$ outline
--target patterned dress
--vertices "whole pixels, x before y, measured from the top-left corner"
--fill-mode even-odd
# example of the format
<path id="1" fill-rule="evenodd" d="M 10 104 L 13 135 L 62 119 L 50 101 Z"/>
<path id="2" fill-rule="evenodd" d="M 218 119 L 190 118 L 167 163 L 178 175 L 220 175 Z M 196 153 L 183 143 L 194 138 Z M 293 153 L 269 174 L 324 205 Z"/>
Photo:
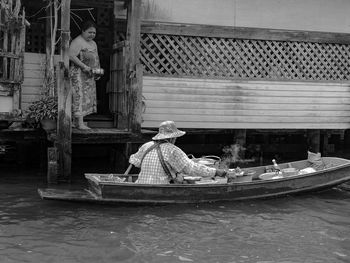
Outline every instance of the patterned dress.
<path id="1" fill-rule="evenodd" d="M 72 110 L 73 116 L 85 116 L 97 112 L 96 89 L 96 83 L 93 75 L 88 73 L 83 72 L 81 68 L 72 62 L 70 68 L 70 72 L 72 91 Z M 97 46 L 95 42 L 91 40 L 91 43 L 86 42 L 81 36 L 79 36 L 73 40 L 70 47 L 70 53 L 76 56 L 85 64 L 91 68 L 99 68 L 99 59 L 98 55 Z"/>
<path id="2" fill-rule="evenodd" d="M 141 171 L 136 182 L 142 184 L 169 184 L 169 179 L 162 166 L 157 153 L 157 149 L 153 149 L 142 159 L 142 158 L 147 149 L 155 143 L 152 141 L 141 146 L 137 153 L 130 155 L 129 162 L 137 167 L 141 168 Z M 165 162 L 168 166 L 170 172 L 175 174 L 179 173 L 192 176 L 213 177 L 217 169 L 208 167 L 204 165 L 196 163 L 189 159 L 187 155 L 178 147 L 171 143 L 161 143 L 160 146 Z"/>

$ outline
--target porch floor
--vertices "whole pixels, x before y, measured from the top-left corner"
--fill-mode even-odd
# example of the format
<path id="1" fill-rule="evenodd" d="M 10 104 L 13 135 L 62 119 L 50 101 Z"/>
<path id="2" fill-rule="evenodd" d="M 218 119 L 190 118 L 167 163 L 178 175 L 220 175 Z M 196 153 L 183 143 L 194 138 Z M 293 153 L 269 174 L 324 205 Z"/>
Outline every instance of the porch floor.
<path id="1" fill-rule="evenodd" d="M 141 130 L 141 133 L 134 133 L 127 131 L 123 129 L 109 128 L 93 128 L 86 130 L 81 130 L 73 128 L 72 131 L 72 144 L 111 144 L 118 143 L 135 142 L 133 143 L 141 142 L 139 143 L 145 142 L 151 139 L 156 133 L 156 132 L 149 130 L 144 130 L 146 129 Z M 52 133 L 48 133 L 48 139 L 51 141 L 55 141 L 57 137 L 56 132 Z"/>

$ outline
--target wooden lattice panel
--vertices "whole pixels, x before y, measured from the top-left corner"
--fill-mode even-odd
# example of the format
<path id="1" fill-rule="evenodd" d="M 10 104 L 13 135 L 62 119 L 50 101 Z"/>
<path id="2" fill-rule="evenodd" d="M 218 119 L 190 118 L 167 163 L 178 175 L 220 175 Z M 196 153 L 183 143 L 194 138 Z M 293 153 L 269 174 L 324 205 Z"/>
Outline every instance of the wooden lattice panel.
<path id="1" fill-rule="evenodd" d="M 100 26 L 109 27 L 110 23 L 110 16 L 111 18 L 110 12 L 111 14 L 110 8 L 97 8 L 97 17 L 98 25 Z"/>
<path id="2" fill-rule="evenodd" d="M 144 67 L 144 73 L 153 75 L 182 76 L 247 79 L 292 80 L 328 80 L 337 81 L 350 79 L 350 45 L 342 44 L 319 43 L 288 41 L 256 40 L 209 37 L 202 37 L 143 33 L 141 41 L 141 61 Z"/>
<path id="3" fill-rule="evenodd" d="M 41 23 L 36 23 L 32 22 L 30 27 L 27 28 L 26 35 L 26 52 L 41 53 L 45 53 L 45 47 L 46 43 L 45 36 L 45 24 Z"/>

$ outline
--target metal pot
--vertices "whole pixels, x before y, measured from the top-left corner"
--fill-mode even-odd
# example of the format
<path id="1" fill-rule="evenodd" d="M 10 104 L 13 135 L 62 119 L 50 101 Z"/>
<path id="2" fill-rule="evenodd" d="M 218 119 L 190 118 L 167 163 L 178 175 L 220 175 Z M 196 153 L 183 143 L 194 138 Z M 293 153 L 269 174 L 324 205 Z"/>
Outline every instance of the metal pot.
<path id="1" fill-rule="evenodd" d="M 221 158 L 217 156 L 212 155 L 200 157 L 201 158 L 195 158 L 192 154 L 188 156 L 193 161 L 197 163 L 205 165 L 209 167 L 219 168 L 218 167 L 220 163 L 221 159 Z"/>

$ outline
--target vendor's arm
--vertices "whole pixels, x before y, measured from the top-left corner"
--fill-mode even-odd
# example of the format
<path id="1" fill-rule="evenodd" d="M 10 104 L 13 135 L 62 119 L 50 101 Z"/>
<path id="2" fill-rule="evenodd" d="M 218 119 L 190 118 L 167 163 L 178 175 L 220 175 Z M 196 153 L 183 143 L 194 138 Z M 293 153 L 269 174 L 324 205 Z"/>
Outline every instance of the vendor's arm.
<path id="1" fill-rule="evenodd" d="M 129 159 L 129 163 L 134 165 L 135 166 L 139 168 L 141 167 L 141 162 L 145 152 L 149 147 L 153 145 L 153 142 L 149 142 L 144 144 L 143 144 L 136 153 L 131 155 Z"/>
<path id="2" fill-rule="evenodd" d="M 173 168 L 176 172 L 186 174 L 192 176 L 210 177 L 214 177 L 216 173 L 216 169 L 214 168 L 208 167 L 202 164 L 200 164 L 196 163 L 189 159 L 187 155 L 179 148 L 176 146 L 174 146 L 172 157 L 173 158 L 169 158 L 168 162 Z"/>

